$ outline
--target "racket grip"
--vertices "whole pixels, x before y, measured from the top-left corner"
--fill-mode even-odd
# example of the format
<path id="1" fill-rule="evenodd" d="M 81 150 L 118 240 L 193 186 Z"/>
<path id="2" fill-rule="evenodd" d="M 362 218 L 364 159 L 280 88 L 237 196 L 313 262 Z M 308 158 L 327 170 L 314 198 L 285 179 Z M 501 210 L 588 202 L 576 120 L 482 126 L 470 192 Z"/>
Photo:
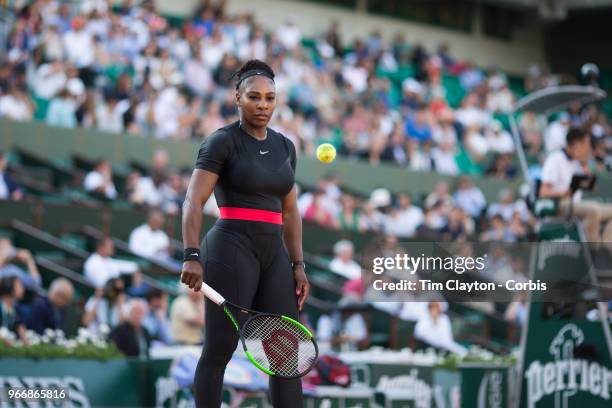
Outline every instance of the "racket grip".
<path id="1" fill-rule="evenodd" d="M 215 303 L 220 306 L 225 302 L 225 298 L 211 287 L 204 283 L 202 283 L 202 287 L 201 289 L 206 297 Z"/>

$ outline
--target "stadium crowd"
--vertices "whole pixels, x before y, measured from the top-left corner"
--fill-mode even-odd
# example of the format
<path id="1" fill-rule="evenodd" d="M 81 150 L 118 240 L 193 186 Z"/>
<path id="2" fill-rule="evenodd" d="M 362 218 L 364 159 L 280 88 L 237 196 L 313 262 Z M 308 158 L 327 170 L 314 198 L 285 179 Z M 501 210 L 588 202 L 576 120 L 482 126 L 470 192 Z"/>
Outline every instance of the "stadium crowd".
<path id="1" fill-rule="evenodd" d="M 518 170 L 514 154 L 514 141 L 502 119 L 517 98 L 507 75 L 495 68 L 484 69 L 454 56 L 446 44 L 430 51 L 399 34 L 389 42 L 377 30 L 347 46 L 341 37 L 338 21 L 316 38 L 306 39 L 291 19 L 270 33 L 249 14 L 228 15 L 225 2 L 202 1 L 193 15 L 177 23 L 159 14 L 154 1 L 125 1 L 113 8 L 110 1 L 92 0 L 70 3 L 48 0 L 23 1 L 4 11 L 9 22 L 0 49 L 0 117 L 24 121 L 39 119 L 52 126 L 127 133 L 137 137 L 201 141 L 218 128 L 237 119 L 231 74 L 247 59 L 263 59 L 276 71 L 277 109 L 271 125 L 291 139 L 300 155 L 311 156 L 319 142 L 333 142 L 341 156 L 378 165 L 382 162 L 412 170 L 455 176 L 456 183 L 440 181 L 429 195 L 417 198 L 408 191 L 394 195 L 384 188 L 373 190 L 368 198 L 347 193 L 333 174 L 323 177 L 313 189 L 300 191 L 298 205 L 304 220 L 335 230 L 383 232 L 390 239 L 423 237 L 448 241 L 527 241 L 537 221 L 515 190 L 502 189 L 496 202 L 488 202 L 471 177 L 485 175 L 507 181 L 516 178 Z M 83 324 L 95 332 L 108 325 L 124 348 L 137 356 L 152 339 L 132 336 L 142 324 L 158 341 L 199 343 L 204 319 L 196 294 L 184 294 L 168 314 L 168 297 L 156 291 L 144 291 L 137 266 L 112 262 L 112 241 L 102 240 L 83 269 L 99 289 L 86 305 Z M 155 151 L 148 174 L 136 170 L 129 174 L 124 191 L 117 191 L 110 162 L 102 159 L 83 180 L 83 189 L 107 200 L 122 199 L 146 208 L 159 208 L 166 214 L 178 215 L 185 195 L 191 169 L 173 169 L 164 150 Z M 541 130 L 533 112 L 520 117 L 520 130 L 534 177 L 538 175 L 547 155 L 564 146 L 569 127 L 580 126 L 590 134 L 594 152 L 590 167 L 610 171 L 610 121 L 597 106 L 572 106 Z M 159 211 L 129 239 L 133 252 L 155 257 L 174 266 L 160 230 Z M 350 280 L 362 272 L 352 258 L 350 241 L 337 244 L 332 269 Z M 560 78 L 532 65 L 522 86 L 528 91 L 557 84 Z M 5 170 L 6 162 L 0 154 L 0 199 L 20 199 L 24 193 Z M 363 339 L 363 326 L 352 313 L 322 322 L 322 330 L 331 333 L 331 324 L 346 318 L 357 335 L 352 341 L 358 345 Z M 52 311 L 63 306 L 70 291 L 62 281 L 44 306 Z M 412 73 L 397 84 L 386 74 L 407 67 Z M 2 282 L 12 299 L 19 296 L 18 284 Z M 159 244 L 157 252 L 143 253 L 143 239 Z M 436 304 L 428 309 L 436 322 L 443 308 Z M 213 197 L 204 210 L 213 216 L 218 212 Z M 126 309 L 128 296 L 145 298 L 148 304 L 134 302 Z M 131 273 L 132 283 L 126 290 L 120 273 Z M 459 91 L 448 88 L 444 78 L 455 78 Z M 429 320 L 418 329 L 432 327 Z M 31 280 L 37 276 L 28 265 Z M 23 252 L 18 258 L 28 262 Z"/>

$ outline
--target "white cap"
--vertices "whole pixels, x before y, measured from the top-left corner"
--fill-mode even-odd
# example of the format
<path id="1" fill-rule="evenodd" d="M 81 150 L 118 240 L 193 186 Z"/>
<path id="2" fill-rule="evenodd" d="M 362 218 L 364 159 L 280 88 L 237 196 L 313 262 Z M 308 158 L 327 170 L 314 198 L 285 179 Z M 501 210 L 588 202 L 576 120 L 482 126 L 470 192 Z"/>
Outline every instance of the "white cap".
<path id="1" fill-rule="evenodd" d="M 369 199 L 370 204 L 377 208 L 389 206 L 391 203 L 391 194 L 388 189 L 383 188 L 379 188 L 372 191 L 370 197 L 370 201 Z"/>

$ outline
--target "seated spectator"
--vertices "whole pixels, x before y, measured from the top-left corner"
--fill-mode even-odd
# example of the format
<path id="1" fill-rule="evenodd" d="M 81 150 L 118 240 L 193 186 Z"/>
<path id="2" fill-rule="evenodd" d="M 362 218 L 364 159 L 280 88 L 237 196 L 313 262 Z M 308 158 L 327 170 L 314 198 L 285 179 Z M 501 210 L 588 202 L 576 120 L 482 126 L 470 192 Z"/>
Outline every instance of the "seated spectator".
<path id="1" fill-rule="evenodd" d="M 159 209 L 153 209 L 149 211 L 147 223 L 135 228 L 131 233 L 129 239 L 129 249 L 141 257 L 154 259 L 163 263 L 172 270 L 180 270 L 181 263 L 173 259 L 170 254 L 172 249 L 170 245 L 170 240 L 168 236 L 162 229 L 165 222 L 164 214 Z"/>
<path id="2" fill-rule="evenodd" d="M 425 109 L 418 109 L 414 115 L 407 118 L 405 125 L 405 131 L 407 138 L 414 139 L 420 142 L 430 141 L 432 137 L 432 132 L 430 124 L 431 120 L 430 115 Z"/>
<path id="3" fill-rule="evenodd" d="M 386 218 L 384 224 L 384 229 L 387 234 L 392 234 L 401 237 L 412 237 L 416 234 L 417 228 L 424 222 L 424 215 L 422 210 L 418 207 L 412 204 L 410 195 L 406 193 L 400 193 L 398 196 L 398 202 L 397 207 L 393 208 L 390 213 Z"/>
<path id="4" fill-rule="evenodd" d="M 486 205 L 486 199 L 480 189 L 475 186 L 471 178 L 467 176 L 463 176 L 459 178 L 458 186 L 458 190 L 454 193 L 453 197 L 455 204 L 464 210 L 471 218 L 479 218 Z"/>
<path id="5" fill-rule="evenodd" d="M 454 207 L 450 212 L 446 225 L 440 230 L 441 237 L 441 241 L 465 241 L 472 231 L 471 225 L 471 220 L 460 207 Z"/>
<path id="6" fill-rule="evenodd" d="M 447 315 L 442 312 L 442 306 L 440 302 L 428 302 L 427 313 L 423 314 L 416 324 L 414 331 L 414 337 L 434 347 L 444 349 L 460 355 L 466 354 L 467 350 L 462 346 L 454 341 L 451 323 Z"/>
<path id="7" fill-rule="evenodd" d="M 324 204 L 325 198 L 325 193 L 321 190 L 318 189 L 313 192 L 312 200 L 305 210 L 303 216 L 304 221 L 311 221 L 328 228 L 339 228 L 339 222 L 333 217 L 331 213 Z"/>
<path id="8" fill-rule="evenodd" d="M 340 200 L 341 204 L 341 210 L 338 215 L 338 223 L 341 229 L 345 230 L 360 231 L 362 230 L 361 217 L 360 209 L 357 207 L 355 198 L 348 194 L 343 194 Z"/>
<path id="9" fill-rule="evenodd" d="M 122 278 L 109 279 L 104 289 L 100 288 L 96 289 L 94 296 L 90 297 L 85 304 L 85 313 L 82 320 L 83 325 L 87 327 L 92 334 L 101 334 L 104 327 L 110 328 L 115 327 L 126 319 L 127 313 L 127 296 Z"/>
<path id="10" fill-rule="evenodd" d="M 331 316 L 326 314 L 320 317 L 317 324 L 317 340 L 320 342 L 328 342 L 334 349 L 342 351 L 353 351 L 366 349 L 369 343 L 369 337 L 367 327 L 364 319 L 360 311 L 366 306 L 353 297 L 344 297 L 339 302 L 336 310 Z"/>
<path id="11" fill-rule="evenodd" d="M 517 212 L 524 221 L 528 221 L 531 217 L 531 215 L 524 201 L 525 200 L 515 200 L 514 192 L 506 187 L 499 192 L 499 202 L 490 205 L 487 211 L 488 218 L 492 218 L 496 215 L 500 215 L 505 222 L 509 222 Z"/>
<path id="12" fill-rule="evenodd" d="M 30 290 L 40 286 L 41 282 L 41 277 L 32 255 L 30 251 L 26 249 L 16 249 L 7 238 L 0 238 L 0 278 L 14 276 L 18 277 L 25 288 Z M 15 264 L 20 262 L 26 266 L 27 272 Z"/>
<path id="13" fill-rule="evenodd" d="M 182 290 L 188 290 L 187 294 L 183 294 L 174 300 L 171 307 L 170 318 L 172 330 L 176 343 L 192 345 L 201 344 L 203 340 L 204 316 L 204 304 L 203 293 L 200 291 L 195 292 L 189 289 L 185 289 L 181 286 Z"/>
<path id="14" fill-rule="evenodd" d="M 151 343 L 151 337 L 143 323 L 147 310 L 147 305 L 142 299 L 132 299 L 128 304 L 128 314 L 127 319 L 118 325 L 110 334 L 110 338 L 125 355 L 129 357 L 147 358 L 149 355 L 149 347 Z"/>
<path id="15" fill-rule="evenodd" d="M 490 221 L 490 225 L 489 229 L 484 232 L 481 236 L 481 241 L 485 242 L 492 241 L 515 242 L 516 238 L 509 229 L 504 221 L 503 217 L 500 215 L 495 215 Z"/>
<path id="16" fill-rule="evenodd" d="M 581 200 L 580 192 L 573 193 L 570 187 L 573 176 L 580 174 L 586 175 L 590 174 L 587 164 L 591 154 L 591 142 L 589 132 L 579 128 L 571 128 L 567 134 L 566 148 L 550 153 L 544 163 L 541 176 L 541 184 L 539 192 L 539 197 L 559 200 L 560 213 L 567 213 L 571 206 L 573 214 L 584 221 L 587 239 L 590 242 L 598 243 L 603 242 L 612 242 L 612 205 L 589 200 Z M 603 233 L 599 231 L 603 228 Z"/>
<path id="17" fill-rule="evenodd" d="M 16 276 L 0 278 L 0 328 L 7 329 L 15 334 L 20 341 L 27 343 L 25 334 L 26 328 L 21 315 L 17 310 L 17 304 L 24 294 L 24 288 L 20 281 Z M 1 340 L 9 345 L 11 341 Z"/>
<path id="18" fill-rule="evenodd" d="M 380 160 L 394 163 L 401 166 L 407 165 L 408 159 L 406 137 L 404 131 L 404 129 L 401 125 L 397 124 L 391 134 L 387 144 L 380 156 Z"/>
<path id="19" fill-rule="evenodd" d="M 51 126 L 70 128 L 75 128 L 77 125 L 77 121 L 76 112 L 78 106 L 75 93 L 80 91 L 76 89 L 69 90 L 72 88 L 76 88 L 75 82 L 70 83 L 70 80 L 68 86 L 51 100 L 46 115 L 46 123 Z"/>
<path id="20" fill-rule="evenodd" d="M 27 93 L 15 83 L 10 85 L 7 94 L 0 96 L 0 117 L 21 121 L 30 121 L 33 117 L 33 105 Z"/>
<path id="21" fill-rule="evenodd" d="M 26 320 L 28 328 L 42 335 L 46 329 L 59 330 L 64 330 L 65 309 L 71 304 L 74 292 L 73 284 L 67 279 L 63 278 L 57 278 L 51 283 L 47 296 L 39 296 L 34 300 L 29 314 Z"/>
<path id="22" fill-rule="evenodd" d="M 147 329 L 152 341 L 157 341 L 167 345 L 174 343 L 170 322 L 167 315 L 168 309 L 168 294 L 158 289 L 151 289 L 147 295 L 148 309 L 142 325 Z"/>
<path id="23" fill-rule="evenodd" d="M 516 300 L 509 303 L 504 313 L 504 319 L 509 322 L 513 323 L 521 327 L 525 327 L 528 309 L 527 304 L 527 297 L 525 293 L 520 293 L 516 296 Z"/>
<path id="24" fill-rule="evenodd" d="M 19 185 L 7 171 L 8 163 L 7 157 L 6 157 L 4 152 L 0 151 L 0 200 L 13 200 L 18 201 L 23 198 L 23 190 Z"/>
<path id="25" fill-rule="evenodd" d="M 361 266 L 353 260 L 354 252 L 354 245 L 349 240 L 341 240 L 336 243 L 333 248 L 335 257 L 330 263 L 329 267 L 332 271 L 345 277 L 350 280 L 361 278 Z"/>
<path id="26" fill-rule="evenodd" d="M 114 254 L 114 243 L 110 237 L 105 237 L 98 242 L 96 246 L 96 252 L 89 256 L 84 265 L 84 274 L 87 279 L 98 288 L 103 288 L 109 279 L 116 278 L 123 274 L 133 274 L 133 279 L 138 278 L 139 270 L 138 264 L 130 261 L 121 260 L 112 258 Z"/>
<path id="27" fill-rule="evenodd" d="M 490 125 L 487 129 L 485 133 L 485 137 L 488 145 L 488 150 L 491 151 L 502 154 L 509 154 L 514 152 L 514 143 L 512 137 L 510 133 L 503 129 L 502 123 L 497 120 L 493 120 Z"/>
<path id="28" fill-rule="evenodd" d="M 447 181 L 438 181 L 435 186 L 435 190 L 428 195 L 425 200 L 424 204 L 426 208 L 430 208 L 436 205 L 440 205 L 446 210 L 450 210 L 452 207 L 452 198 L 449 192 L 449 187 Z"/>
<path id="29" fill-rule="evenodd" d="M 101 160 L 96 165 L 93 171 L 89 172 L 84 179 L 84 187 L 87 192 L 95 194 L 110 200 L 117 198 L 117 192 L 113 180 L 111 164 L 106 160 Z"/>

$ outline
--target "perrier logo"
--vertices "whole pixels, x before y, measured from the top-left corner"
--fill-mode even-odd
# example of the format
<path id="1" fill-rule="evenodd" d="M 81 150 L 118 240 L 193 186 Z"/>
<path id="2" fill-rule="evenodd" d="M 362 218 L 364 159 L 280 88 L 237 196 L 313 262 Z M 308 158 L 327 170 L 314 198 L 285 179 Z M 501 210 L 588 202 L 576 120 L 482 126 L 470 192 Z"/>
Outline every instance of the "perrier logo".
<path id="1" fill-rule="evenodd" d="M 545 396 L 554 395 L 554 408 L 570 408 L 569 400 L 579 392 L 585 392 L 607 401 L 610 397 L 610 390 L 612 386 L 612 371 L 597 362 L 583 359 L 575 359 L 573 353 L 575 348 L 584 342 L 584 332 L 575 324 L 571 323 L 562 327 L 549 346 L 549 351 L 553 360 L 544 364 L 539 361 L 533 361 L 529 366 L 524 375 L 527 383 L 527 408 L 535 408 L 537 403 Z"/>

